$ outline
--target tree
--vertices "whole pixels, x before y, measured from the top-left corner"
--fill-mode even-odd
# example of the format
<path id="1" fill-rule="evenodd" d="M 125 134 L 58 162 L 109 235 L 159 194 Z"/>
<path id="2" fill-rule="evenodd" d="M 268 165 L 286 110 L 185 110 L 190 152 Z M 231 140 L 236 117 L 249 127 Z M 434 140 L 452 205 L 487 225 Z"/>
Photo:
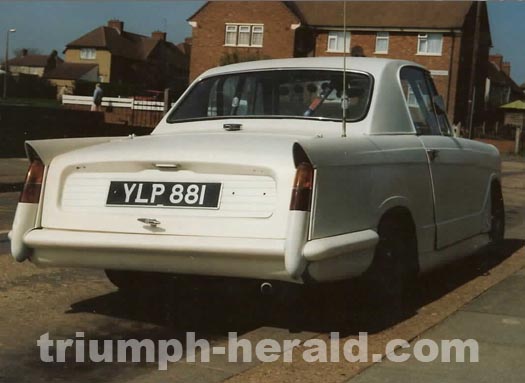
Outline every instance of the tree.
<path id="1" fill-rule="evenodd" d="M 39 49 L 35 48 L 17 48 L 12 50 L 15 57 L 18 57 L 26 55 L 32 55 L 41 54 L 41 52 Z"/>
<path id="2" fill-rule="evenodd" d="M 357 46 L 352 47 L 351 52 L 351 56 L 354 57 L 366 57 L 364 53 L 364 50 L 362 46 L 357 45 Z"/>

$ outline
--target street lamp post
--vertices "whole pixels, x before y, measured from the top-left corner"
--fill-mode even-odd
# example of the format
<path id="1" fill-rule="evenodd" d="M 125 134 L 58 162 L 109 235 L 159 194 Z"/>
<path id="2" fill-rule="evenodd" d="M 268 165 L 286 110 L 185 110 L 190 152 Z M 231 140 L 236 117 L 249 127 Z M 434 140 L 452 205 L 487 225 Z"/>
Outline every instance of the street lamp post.
<path id="1" fill-rule="evenodd" d="M 9 39 L 10 33 L 14 33 L 17 30 L 13 28 L 8 30 L 7 29 L 6 36 L 5 59 L 4 69 L 5 69 L 4 77 L 3 92 L 3 98 L 5 99 L 7 96 L 7 85 L 8 69 L 9 43 Z"/>

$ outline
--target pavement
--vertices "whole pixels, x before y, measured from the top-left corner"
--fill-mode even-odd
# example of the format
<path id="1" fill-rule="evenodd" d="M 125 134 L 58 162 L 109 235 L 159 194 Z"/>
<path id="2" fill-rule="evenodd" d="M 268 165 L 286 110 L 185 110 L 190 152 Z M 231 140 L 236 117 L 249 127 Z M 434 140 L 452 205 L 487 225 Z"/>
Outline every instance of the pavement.
<path id="1" fill-rule="evenodd" d="M 419 362 L 412 358 L 406 362 L 398 363 L 385 360 L 372 366 L 346 382 L 357 383 L 402 383 L 419 382 L 436 383 L 445 381 L 449 383 L 483 382 L 490 383 L 499 381 L 523 383 L 525 374 L 525 292 L 525 267 L 506 277 L 458 310 L 436 326 L 421 334 L 411 342 L 411 346 L 420 339 L 429 339 L 439 342 L 444 339 L 476 339 L 479 344 L 479 363 L 444 363 L 439 360 L 427 363 Z M 525 163 L 521 161 L 503 161 L 503 183 L 507 223 L 506 238 L 525 240 Z M 525 255 L 525 250 L 522 246 L 518 253 Z M 497 272 L 493 268 L 490 273 Z"/>
<path id="2" fill-rule="evenodd" d="M 24 158 L 0 158 L 0 193 L 2 192 L 15 191 L 19 190 L 23 183 L 28 167 L 28 160 Z"/>
<path id="3" fill-rule="evenodd" d="M 10 230 L 16 207 L 16 203 L 18 200 L 18 193 L 22 188 L 28 167 L 28 161 L 24 158 L 0 158 L 0 242 L 6 240 L 8 231 Z"/>
<path id="4" fill-rule="evenodd" d="M 522 383 L 525 376 L 525 299 L 525 270 L 521 269 L 464 306 L 444 321 L 428 331 L 421 334 L 418 339 L 424 338 L 440 342 L 444 339 L 476 340 L 479 345 L 479 359 L 478 363 L 460 362 L 443 363 L 439 360 L 427 363 L 418 362 L 414 358 L 402 363 L 386 361 L 376 364 L 347 382 L 356 383 L 415 382 L 440 383 L 445 381 L 449 383 L 465 383 L 469 382 L 490 383 L 500 381 Z"/>
<path id="5" fill-rule="evenodd" d="M 222 358 L 214 358 L 211 363 L 176 363 L 166 371 L 157 371 L 156 366 L 145 363 L 76 364 L 69 355 L 67 364 L 40 363 L 35 341 L 42 334 L 49 332 L 54 339 L 75 338 L 76 331 L 84 331 L 88 339 L 181 339 L 186 331 L 195 331 L 197 338 L 209 339 L 213 346 L 224 345 L 228 331 L 237 331 L 241 338 L 255 340 L 271 338 L 280 342 L 284 339 L 329 339 L 328 331 L 341 331 L 341 342 L 356 338 L 357 327 L 350 323 L 333 322 L 330 302 L 315 300 L 308 302 L 308 311 L 298 310 L 294 307 L 278 307 L 262 304 L 259 299 L 244 293 L 230 295 L 216 291 L 209 294 L 178 293 L 173 296 L 171 291 L 162 297 L 122 296 L 106 279 L 100 270 L 40 269 L 27 262 L 18 265 L 8 254 L 9 244 L 4 235 L 10 227 L 18 198 L 18 192 L 0 192 L 0 341 L 0 383 L 47 382 L 119 382 L 148 383 L 172 381 L 181 383 L 212 382 L 325 382 L 358 383 L 391 382 L 395 383 L 426 382 L 522 382 L 525 375 L 525 241 L 525 162 L 505 161 L 503 165 L 507 224 L 505 245 L 496 253 L 481 253 L 424 277 L 420 284 L 421 296 L 415 311 L 398 322 L 369 328 L 369 351 L 383 353 L 387 341 L 398 338 L 407 340 L 413 344 L 423 338 L 439 341 L 446 339 L 476 339 L 480 346 L 478 363 L 444 363 L 440 361 L 425 363 L 411 359 L 403 363 L 389 362 L 386 357 L 379 363 L 307 363 L 298 356 L 305 349 L 304 344 L 294 349 L 294 363 L 229 363 Z M 22 183 L 28 163 L 19 159 L 0 159 L 0 181 L 10 185 Z M 305 312 L 312 316 L 306 320 L 300 315 Z M 350 302 L 356 297 L 348 294 Z"/>

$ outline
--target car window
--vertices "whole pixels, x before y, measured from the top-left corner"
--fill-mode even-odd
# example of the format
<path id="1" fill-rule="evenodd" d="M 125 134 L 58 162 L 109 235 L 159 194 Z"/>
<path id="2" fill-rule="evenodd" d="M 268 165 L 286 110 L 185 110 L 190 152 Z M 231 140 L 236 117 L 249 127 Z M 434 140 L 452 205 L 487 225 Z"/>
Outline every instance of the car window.
<path id="1" fill-rule="evenodd" d="M 318 70 L 269 70 L 241 73 L 235 73 L 207 78 L 196 84 L 180 102 L 168 118 L 168 123 L 194 119 L 219 118 L 225 116 L 265 117 L 280 116 L 307 118 L 317 118 L 342 120 L 342 91 L 343 77 L 341 71 Z M 357 121 L 365 117 L 368 109 L 373 83 L 371 76 L 361 73 L 348 72 L 346 77 L 347 113 L 347 121 Z"/>
<path id="2" fill-rule="evenodd" d="M 447 136 L 452 136 L 452 129 L 450 125 L 443 101 L 440 97 L 430 74 L 427 71 L 426 77 L 432 99 L 435 101 L 433 105 L 437 118 L 437 120 L 441 134 Z M 441 102 L 437 103 L 438 97 Z"/>
<path id="3" fill-rule="evenodd" d="M 433 103 L 433 96 L 428 82 L 426 78 L 426 73 L 421 69 L 413 67 L 405 67 L 401 69 L 400 76 L 401 83 L 412 121 L 417 132 L 422 135 L 441 135 L 438 120 Z"/>
<path id="4" fill-rule="evenodd" d="M 228 78 L 213 84 L 213 88 L 211 92 L 209 92 L 208 99 L 208 109 L 207 114 L 211 116 L 217 115 L 219 109 L 228 114 L 232 113 L 231 112 L 233 101 L 238 84 L 238 78 L 232 78 Z M 217 90 L 220 89 L 220 92 Z"/>

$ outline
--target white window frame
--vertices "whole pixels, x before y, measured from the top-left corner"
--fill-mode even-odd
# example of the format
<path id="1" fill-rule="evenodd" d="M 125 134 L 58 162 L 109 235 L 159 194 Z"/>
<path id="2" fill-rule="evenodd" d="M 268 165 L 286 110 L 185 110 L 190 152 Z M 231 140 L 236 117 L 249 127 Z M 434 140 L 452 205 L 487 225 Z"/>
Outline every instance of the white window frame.
<path id="1" fill-rule="evenodd" d="M 419 33 L 418 35 L 417 50 L 417 55 L 437 56 L 441 56 L 442 55 L 443 43 L 443 34 L 441 33 Z M 440 43 L 438 52 L 429 52 L 429 39 L 430 35 L 439 35 L 440 37 Z M 422 41 L 426 41 L 426 51 L 421 50 L 421 45 Z"/>
<path id="2" fill-rule="evenodd" d="M 237 45 L 238 31 L 238 26 L 236 25 L 226 24 L 225 29 L 225 46 L 235 46 Z M 234 33 L 235 38 L 233 43 L 228 42 L 228 34 Z"/>
<path id="3" fill-rule="evenodd" d="M 244 47 L 249 47 L 251 42 L 251 26 L 249 25 L 239 25 L 238 29 L 237 42 L 237 46 Z M 247 38 L 247 42 L 245 44 L 241 43 L 241 34 L 245 34 Z"/>
<path id="4" fill-rule="evenodd" d="M 94 48 L 81 48 L 79 53 L 80 59 L 87 60 L 95 60 L 96 58 L 96 49 Z"/>
<path id="5" fill-rule="evenodd" d="M 248 47 L 261 48 L 263 47 L 264 31 L 264 24 L 233 23 L 225 23 L 225 38 L 224 46 L 237 47 Z M 241 32 L 242 33 L 248 34 L 248 40 L 247 44 L 239 44 Z M 228 33 L 235 33 L 235 43 L 228 42 Z M 254 44 L 254 35 L 260 35 L 260 44 Z"/>
<path id="6" fill-rule="evenodd" d="M 253 25 L 251 29 L 251 38 L 250 45 L 253 47 L 261 47 L 263 46 L 264 32 L 264 26 L 262 25 Z M 254 41 L 254 36 L 256 35 L 260 35 L 261 37 L 260 41 L 262 42 L 259 44 L 255 44 Z"/>
<path id="7" fill-rule="evenodd" d="M 345 48 L 341 49 L 337 48 L 338 44 L 338 40 L 341 39 L 344 41 L 344 34 L 343 36 L 339 36 L 339 34 L 343 34 L 344 32 L 345 31 L 334 30 L 328 32 L 327 45 L 327 52 L 334 53 L 343 53 Z M 347 36 L 346 41 L 346 53 L 350 53 L 351 41 L 351 32 L 347 31 L 346 32 Z M 335 43 L 335 49 L 331 49 L 330 46 L 330 42 L 332 39 Z"/>
<path id="8" fill-rule="evenodd" d="M 376 34 L 375 54 L 388 54 L 389 46 L 389 32 L 379 31 Z M 378 41 L 386 41 L 386 50 L 378 50 Z"/>

